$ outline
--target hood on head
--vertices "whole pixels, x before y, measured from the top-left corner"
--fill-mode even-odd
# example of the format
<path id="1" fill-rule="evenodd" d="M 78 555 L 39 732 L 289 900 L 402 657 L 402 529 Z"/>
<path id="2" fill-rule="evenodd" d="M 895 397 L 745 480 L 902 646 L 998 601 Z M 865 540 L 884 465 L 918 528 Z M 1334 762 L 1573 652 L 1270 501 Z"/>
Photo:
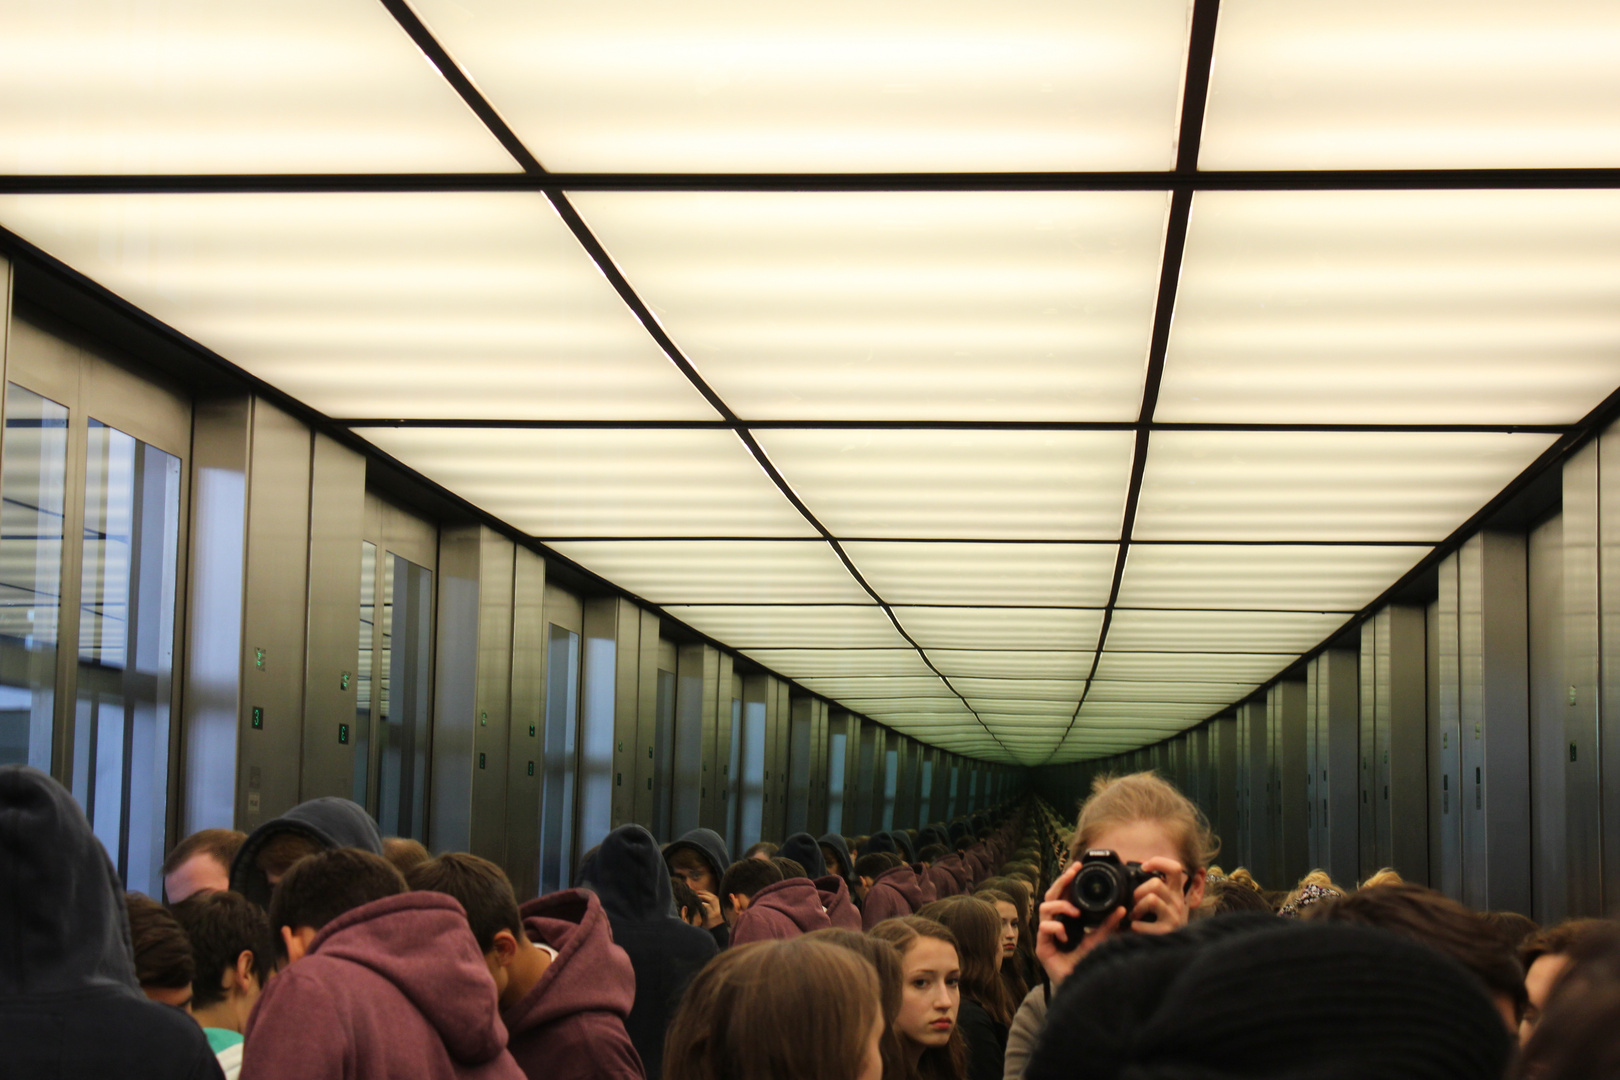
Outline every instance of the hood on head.
<path id="1" fill-rule="evenodd" d="M 899 854 L 898 849 L 892 836 L 884 832 L 879 832 L 869 837 L 866 843 L 862 846 L 861 853 L 863 855 L 879 852 Z"/>
<path id="2" fill-rule="evenodd" d="M 778 856 L 792 860 L 804 867 L 807 876 L 811 881 L 825 876 L 827 872 L 825 861 L 818 842 L 807 833 L 801 832 L 792 835 L 785 840 L 778 852 Z"/>
<path id="3" fill-rule="evenodd" d="M 949 847 L 954 847 L 957 840 L 967 837 L 969 834 L 969 829 L 968 825 L 961 821 L 957 821 L 951 823 L 948 829 L 948 833 L 950 840 Z"/>
<path id="4" fill-rule="evenodd" d="M 344 960 L 368 968 L 389 981 L 406 996 L 440 1036 L 452 1058 L 461 1063 L 480 1064 L 497 1058 L 506 1047 L 507 1032 L 498 1015 L 498 992 L 459 903 L 445 894 L 423 891 L 387 897 L 355 908 L 327 924 L 312 942 L 308 955 Z"/>
<path id="5" fill-rule="evenodd" d="M 908 834 L 900 830 L 893 830 L 888 833 L 896 845 L 895 851 L 909 863 L 916 861 L 915 850 Z"/>
<path id="6" fill-rule="evenodd" d="M 611 831 L 580 869 L 581 884 L 597 894 L 608 917 L 642 921 L 677 917 L 668 869 L 654 837 L 642 826 L 630 824 Z"/>
<path id="7" fill-rule="evenodd" d="M 756 893 L 749 906 L 748 912 L 774 911 L 786 916 L 802 934 L 829 928 L 830 921 L 816 884 L 807 878 L 791 878 L 767 886 Z"/>
<path id="8" fill-rule="evenodd" d="M 910 905 L 913 912 L 923 903 L 921 887 L 916 873 L 906 864 L 885 872 L 874 881 L 874 888 L 883 885 L 888 885 L 901 893 Z"/>
<path id="9" fill-rule="evenodd" d="M 859 910 L 854 906 L 847 884 L 841 876 L 828 875 L 817 879 L 814 883 L 829 920 L 834 928 L 847 929 L 860 932 L 862 928 L 862 919 Z"/>
<path id="10" fill-rule="evenodd" d="M 729 850 L 725 841 L 715 830 L 700 828 L 690 831 L 664 848 L 664 857 L 667 863 L 672 853 L 681 849 L 690 849 L 699 854 L 708 864 L 714 876 L 716 889 L 731 861 Z"/>
<path id="11" fill-rule="evenodd" d="M 121 881 L 85 816 L 66 788 L 43 772 L 27 766 L 0 766 L 0 929 L 0 998 L 32 996 L 96 987 L 117 987 L 137 995 L 138 988 Z"/>
<path id="12" fill-rule="evenodd" d="M 828 873 L 836 873 L 848 880 L 853 876 L 853 861 L 850 856 L 848 844 L 844 836 L 838 833 L 829 832 L 818 840 L 818 845 L 826 845 L 834 849 L 842 859 L 842 865 L 837 867 L 826 867 Z"/>
<path id="13" fill-rule="evenodd" d="M 556 949 L 558 954 L 529 993 L 502 1015 L 512 1035 L 582 1012 L 601 1011 L 627 1018 L 635 999 L 635 975 L 630 959 L 623 949 L 613 943 L 610 926 L 597 896 L 584 890 L 566 890 L 526 902 L 520 910 L 529 939 Z"/>
<path id="14" fill-rule="evenodd" d="M 296 833 L 309 837 L 326 849 L 355 848 L 382 855 L 382 840 L 378 826 L 366 811 L 353 801 L 338 797 L 323 797 L 298 804 L 283 816 L 260 825 L 248 838 L 233 861 L 230 878 L 231 890 L 240 893 L 261 906 L 268 906 L 271 889 L 265 874 L 255 863 L 259 853 L 272 838 L 282 833 Z"/>

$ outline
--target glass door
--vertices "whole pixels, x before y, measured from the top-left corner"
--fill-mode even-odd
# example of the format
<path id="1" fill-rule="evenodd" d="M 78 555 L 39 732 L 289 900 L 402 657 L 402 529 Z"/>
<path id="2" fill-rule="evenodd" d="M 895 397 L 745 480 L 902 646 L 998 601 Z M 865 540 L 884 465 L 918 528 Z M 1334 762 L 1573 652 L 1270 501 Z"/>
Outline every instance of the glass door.
<path id="1" fill-rule="evenodd" d="M 50 772 L 71 788 L 128 888 L 157 896 L 161 861 L 170 835 L 173 811 L 176 615 L 183 574 L 185 471 L 191 424 L 191 402 L 155 376 L 137 372 L 68 333 L 16 317 L 7 358 L 0 468 L 0 763 L 26 763 Z"/>
<path id="2" fill-rule="evenodd" d="M 437 563 L 437 530 L 428 522 L 368 492 L 362 548 L 360 631 L 355 724 L 355 799 L 375 816 L 384 834 L 426 841 L 433 682 L 434 577 Z"/>

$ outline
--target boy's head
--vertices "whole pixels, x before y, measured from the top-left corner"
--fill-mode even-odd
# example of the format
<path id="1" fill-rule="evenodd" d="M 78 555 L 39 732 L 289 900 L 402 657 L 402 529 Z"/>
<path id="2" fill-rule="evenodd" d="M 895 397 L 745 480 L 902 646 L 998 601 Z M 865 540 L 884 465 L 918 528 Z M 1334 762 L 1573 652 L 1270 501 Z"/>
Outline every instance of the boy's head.
<path id="1" fill-rule="evenodd" d="M 171 912 L 191 942 L 195 971 L 192 983 L 192 1009 L 195 1015 L 207 1012 L 228 1014 L 203 1025 L 241 1031 L 272 970 L 276 953 L 275 938 L 265 912 L 240 894 L 222 891 L 200 893 L 172 907 Z"/>
<path id="2" fill-rule="evenodd" d="M 715 870 L 706 856 L 690 843 L 679 843 L 666 850 L 665 857 L 672 878 L 684 882 L 693 891 L 717 893 L 719 885 Z"/>
<path id="3" fill-rule="evenodd" d="M 703 927 L 705 915 L 701 901 L 685 879 L 675 876 L 670 879 L 676 907 L 681 919 L 692 926 Z"/>
<path id="4" fill-rule="evenodd" d="M 931 866 L 940 859 L 947 857 L 949 853 L 945 847 L 936 843 L 925 846 L 918 853 L 918 860 L 926 866 Z"/>
<path id="5" fill-rule="evenodd" d="M 190 1012 L 193 980 L 195 969 L 192 948 L 184 930 L 167 909 L 152 899 L 137 893 L 128 893 L 125 898 L 138 984 L 145 995 L 152 1000 Z"/>
<path id="6" fill-rule="evenodd" d="M 392 865 L 380 856 L 355 848 L 342 848 L 309 854 L 292 864 L 273 890 L 268 913 L 273 930 L 279 935 L 288 964 L 301 959 L 321 929 L 331 921 L 359 906 L 409 891 L 404 879 Z"/>
<path id="7" fill-rule="evenodd" d="M 894 868 L 900 864 L 898 857 L 886 852 L 871 852 L 856 859 L 854 870 L 857 879 L 856 890 L 858 896 L 864 899 L 876 880 L 889 870 Z"/>
<path id="8" fill-rule="evenodd" d="M 169 903 L 177 903 L 204 891 L 223 891 L 229 889 L 230 867 L 247 836 L 240 831 L 224 829 L 205 829 L 188 836 L 171 851 L 164 861 L 161 868 L 164 884 L 164 893 Z"/>
<path id="9" fill-rule="evenodd" d="M 729 867 L 721 882 L 721 898 L 727 925 L 735 926 L 738 917 L 746 910 L 756 894 L 768 886 L 783 880 L 782 872 L 771 862 L 759 859 L 745 858 Z"/>
<path id="10" fill-rule="evenodd" d="M 473 935 L 499 990 L 504 994 L 509 984 L 510 974 L 507 969 L 519 949 L 530 947 L 513 889 L 501 868 L 488 860 L 466 853 L 448 853 L 419 864 L 408 873 L 406 880 L 412 890 L 443 893 L 458 901 L 466 913 Z"/>

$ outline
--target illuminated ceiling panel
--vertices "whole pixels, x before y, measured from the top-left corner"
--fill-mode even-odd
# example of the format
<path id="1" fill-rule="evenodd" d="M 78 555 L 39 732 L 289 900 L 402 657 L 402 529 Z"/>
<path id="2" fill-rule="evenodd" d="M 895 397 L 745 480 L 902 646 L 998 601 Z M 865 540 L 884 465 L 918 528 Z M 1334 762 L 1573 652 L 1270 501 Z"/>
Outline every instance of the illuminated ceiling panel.
<path id="1" fill-rule="evenodd" d="M 920 420 L 1134 420 L 1139 412 L 1168 199 L 1164 192 L 864 193 L 582 193 L 571 196 L 593 231 L 702 376 L 740 416 L 751 419 Z"/>
<path id="2" fill-rule="evenodd" d="M 956 700 L 955 696 L 938 676 L 905 677 L 804 677 L 796 680 L 806 689 L 844 703 L 844 699 L 879 699 L 925 697 L 948 697 Z"/>
<path id="3" fill-rule="evenodd" d="M 741 651 L 757 662 L 789 678 L 844 678 L 862 676 L 928 676 L 932 673 L 914 648 L 904 647 L 847 649 L 833 648 L 746 648 Z"/>
<path id="4" fill-rule="evenodd" d="M 945 676 L 953 678 L 957 676 L 993 678 L 1051 678 L 1083 680 L 1090 670 L 1094 655 L 1091 651 L 961 649 L 928 648 L 929 658 Z"/>
<path id="5" fill-rule="evenodd" d="M 871 600 L 824 541 L 694 541 L 660 540 L 656 541 L 556 541 L 548 545 L 562 555 L 652 603 L 863 603 Z"/>
<path id="6" fill-rule="evenodd" d="M 7 4 L 0 44 L 0 174 L 168 174 L 473 171 L 516 172 L 517 165 L 380 4 L 285 0 L 272 6 L 188 0 L 75 0 L 71 3 Z"/>
<path id="7" fill-rule="evenodd" d="M 523 3 L 518 0 L 417 0 L 425 20 L 544 163 L 556 171 L 699 171 L 703 172 L 1162 169 L 1171 166 L 1190 5 L 1184 0 L 1039 0 L 988 12 L 969 0 L 905 1 L 880 5 L 831 0 L 809 6 L 762 5 L 741 0 L 696 0 L 676 6 L 636 0 L 577 5 Z"/>
<path id="8" fill-rule="evenodd" d="M 716 414 L 646 335 L 544 199 L 532 194 L 373 194 L 0 196 L 0 223 L 157 318 L 327 415 L 340 417 L 520 419 L 716 419 Z"/>
<path id="9" fill-rule="evenodd" d="M 1419 424 L 1568 424 L 1580 419 L 1620 383 L 1620 191 L 1517 190 L 1513 191 L 1201 192 L 1194 201 L 1156 420 L 1184 422 Z"/>
<path id="10" fill-rule="evenodd" d="M 1142 540 L 1303 540 L 1437 542 L 1445 538 L 1525 468 L 1555 440 L 1553 435 L 1469 433 L 1162 431 L 1152 437 L 1134 535 Z"/>
<path id="11" fill-rule="evenodd" d="M 1599 167 L 1620 163 L 1620 64 L 1620 8 L 1608 0 L 1556 0 L 1527 4 L 1513 0 L 1412 3 L 1395 0 L 1362 0 L 1353 4 L 1300 3 L 1296 0 L 1225 0 L 1221 6 L 1199 164 L 1202 169 L 1456 168 Z"/>
<path id="12" fill-rule="evenodd" d="M 1349 616 L 1344 613 L 1241 611 L 1176 611 L 1116 609 L 1107 640 L 1111 648 L 1151 651 L 1175 651 L 1206 652 L 1221 648 L 1248 650 L 1258 652 L 1291 652 L 1297 654 L 1311 648 L 1346 622 Z"/>
<path id="13" fill-rule="evenodd" d="M 951 681 L 956 690 L 970 697 L 984 697 L 1011 700 L 1058 702 L 1078 702 L 1086 686 L 1084 679 L 1039 679 L 983 678 L 955 676 Z"/>
<path id="14" fill-rule="evenodd" d="M 923 649 L 969 649 L 986 646 L 1013 649 L 1065 648 L 1092 649 L 1096 647 L 1102 616 L 1101 610 L 990 608 L 936 608 L 895 606 L 894 611 L 901 624 Z"/>
<path id="15" fill-rule="evenodd" d="M 861 573 L 885 601 L 898 604 L 1073 606 L 1101 607 L 1107 600 L 1117 559 L 1117 544 L 1038 544 L 861 542 L 849 541 L 842 545 Z"/>
<path id="16" fill-rule="evenodd" d="M 1099 679 L 1091 684 L 1086 697 L 1087 703 L 1121 702 L 1167 702 L 1224 705 L 1245 697 L 1257 688 L 1257 683 L 1205 682 L 1149 682 L 1132 680 L 1106 681 Z"/>
<path id="17" fill-rule="evenodd" d="M 1289 653 L 1192 652 L 1152 651 L 1105 651 L 1099 660 L 1096 677 L 1098 681 L 1149 681 L 1227 682 L 1249 684 L 1264 682 L 1276 675 L 1297 659 L 1297 654 Z"/>
<path id="18" fill-rule="evenodd" d="M 730 645 L 745 649 L 820 646 L 836 648 L 901 646 L 904 642 L 880 608 L 873 606 L 730 606 L 668 605 L 663 610 L 698 630 Z"/>
<path id="19" fill-rule="evenodd" d="M 586 536 L 630 537 L 728 534 L 807 537 L 815 535 L 731 432 L 702 430 L 628 430 L 367 428 L 364 436 L 400 461 L 516 527 L 539 537 Z"/>
<path id="20" fill-rule="evenodd" d="M 824 525 L 840 537 L 975 539 L 1115 539 L 1119 535 L 1133 448 L 1131 433 L 1108 431 L 859 430 L 763 430 L 756 435 L 789 484 Z"/>
<path id="21" fill-rule="evenodd" d="M 1186 608 L 1356 611 L 1373 600 L 1432 549 L 1414 546 L 1266 545 L 1212 545 L 1135 543 L 1130 547 L 1118 602 L 1123 607 L 1167 607 Z"/>

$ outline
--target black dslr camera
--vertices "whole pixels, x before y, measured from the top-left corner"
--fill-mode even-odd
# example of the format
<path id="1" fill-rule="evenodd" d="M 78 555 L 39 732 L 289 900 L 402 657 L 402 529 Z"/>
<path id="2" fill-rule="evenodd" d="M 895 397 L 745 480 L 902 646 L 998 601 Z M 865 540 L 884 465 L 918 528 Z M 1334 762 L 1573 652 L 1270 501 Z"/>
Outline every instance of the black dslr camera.
<path id="1" fill-rule="evenodd" d="M 1066 929 L 1068 940 L 1058 945 L 1064 952 L 1078 947 L 1086 929 L 1100 925 L 1119 907 L 1127 907 L 1127 913 L 1116 929 L 1128 932 L 1131 923 L 1129 909 L 1134 903 L 1134 894 L 1138 887 L 1155 878 L 1164 879 L 1164 873 L 1144 871 L 1140 862 L 1123 862 L 1114 851 L 1105 849 L 1086 850 L 1081 862 L 1081 868 L 1071 883 L 1069 899 L 1081 912 L 1080 917 L 1058 916 Z M 1153 921 L 1155 916 L 1149 915 L 1145 921 Z"/>

